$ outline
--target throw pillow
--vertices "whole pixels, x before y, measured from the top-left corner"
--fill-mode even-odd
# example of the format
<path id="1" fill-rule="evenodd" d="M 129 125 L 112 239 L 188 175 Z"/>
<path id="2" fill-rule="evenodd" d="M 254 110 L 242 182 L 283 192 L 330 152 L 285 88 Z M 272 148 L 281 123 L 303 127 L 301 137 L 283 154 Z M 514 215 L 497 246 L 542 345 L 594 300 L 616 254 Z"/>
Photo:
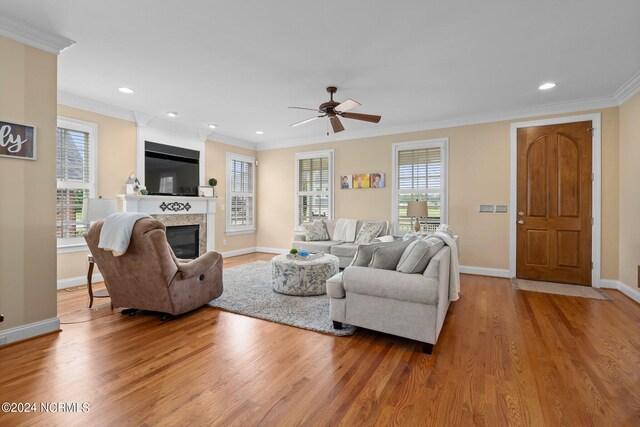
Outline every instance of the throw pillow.
<path id="1" fill-rule="evenodd" d="M 378 224 L 370 223 L 364 223 L 361 227 L 355 240 L 354 244 L 365 244 L 369 243 L 381 233 L 382 229 L 382 225 Z"/>
<path id="2" fill-rule="evenodd" d="M 399 241 L 388 245 L 375 247 L 369 266 L 370 268 L 374 268 L 390 270 L 396 270 L 399 261 L 408 246 L 412 244 L 413 240 L 409 240 L 405 241 Z"/>
<path id="3" fill-rule="evenodd" d="M 367 267 L 370 265 L 373 254 L 376 248 L 383 247 L 389 245 L 397 244 L 399 242 L 385 242 L 381 243 L 378 243 L 362 245 L 359 245 L 353 260 L 349 266 L 356 266 Z"/>
<path id="4" fill-rule="evenodd" d="M 307 241 L 322 241 L 329 240 L 329 236 L 327 232 L 325 224 L 322 222 L 314 222 L 310 223 L 302 223 L 302 229 Z"/>
<path id="5" fill-rule="evenodd" d="M 432 257 L 444 246 L 444 242 L 440 239 L 436 237 L 427 237 L 429 238 L 413 241 L 407 248 L 402 255 L 397 265 L 396 271 L 409 274 L 423 273 Z"/>

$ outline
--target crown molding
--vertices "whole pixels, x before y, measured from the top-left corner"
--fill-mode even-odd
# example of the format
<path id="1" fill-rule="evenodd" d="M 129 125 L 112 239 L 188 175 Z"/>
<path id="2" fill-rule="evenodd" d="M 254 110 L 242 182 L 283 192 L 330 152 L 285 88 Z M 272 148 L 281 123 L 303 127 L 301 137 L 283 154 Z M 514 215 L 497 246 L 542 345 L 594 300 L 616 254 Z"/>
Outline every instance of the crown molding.
<path id="1" fill-rule="evenodd" d="M 623 104 L 628 100 L 635 95 L 640 92 L 640 70 L 635 75 L 620 87 L 614 94 L 615 99 L 617 100 L 619 105 Z"/>
<path id="2" fill-rule="evenodd" d="M 63 51 L 71 46 L 75 45 L 75 41 L 66 38 L 61 36 L 45 32 L 35 28 L 29 24 L 19 19 L 10 16 L 0 11 L 0 35 L 30 46 L 53 54 L 58 55 Z"/>
<path id="3" fill-rule="evenodd" d="M 228 136 L 213 132 L 210 132 L 207 137 L 207 140 L 211 141 L 239 147 L 244 148 L 255 151 L 257 150 L 258 144 Z"/>
<path id="4" fill-rule="evenodd" d="M 473 115 L 457 118 L 392 127 L 376 130 L 354 132 L 349 135 L 334 134 L 327 136 L 297 139 L 275 142 L 262 143 L 257 145 L 258 151 L 334 142 L 377 137 L 398 134 L 402 134 L 464 126 L 489 123 L 550 115 L 572 113 L 598 109 L 615 107 L 619 105 L 614 97 L 599 98 L 543 105 L 520 110 Z"/>
<path id="5" fill-rule="evenodd" d="M 132 122 L 137 122 L 134 113 L 130 110 L 118 107 L 97 101 L 60 91 L 58 91 L 57 102 L 63 105 L 88 111 Z"/>
<path id="6" fill-rule="evenodd" d="M 99 114 L 136 123 L 139 126 L 150 126 L 159 127 L 163 129 L 192 136 L 195 135 L 200 140 L 209 140 L 252 150 L 256 150 L 256 144 L 246 141 L 213 132 L 207 128 L 201 128 L 193 127 L 162 119 L 147 113 L 129 110 L 75 95 L 70 94 L 62 91 L 58 91 L 58 104 Z"/>

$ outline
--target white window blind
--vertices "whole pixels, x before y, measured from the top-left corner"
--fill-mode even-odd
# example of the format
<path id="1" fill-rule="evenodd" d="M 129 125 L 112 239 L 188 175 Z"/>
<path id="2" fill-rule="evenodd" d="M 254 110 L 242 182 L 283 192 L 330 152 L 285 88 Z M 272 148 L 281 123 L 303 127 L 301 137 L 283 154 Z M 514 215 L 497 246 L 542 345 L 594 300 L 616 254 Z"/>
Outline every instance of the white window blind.
<path id="1" fill-rule="evenodd" d="M 397 233 L 401 234 L 412 230 L 412 218 L 407 216 L 407 210 L 408 202 L 412 200 L 427 201 L 428 207 L 428 218 L 419 218 L 423 231 L 434 232 L 440 224 L 446 221 L 446 194 L 445 189 L 446 177 L 445 173 L 446 169 L 445 158 L 446 142 L 442 142 L 414 144 L 400 144 L 395 147 L 395 166 L 396 172 L 394 193 L 394 219 Z"/>
<path id="2" fill-rule="evenodd" d="M 58 246 L 73 244 L 84 243 L 83 234 L 88 230 L 89 222 L 82 219 L 83 200 L 90 197 L 94 197 L 96 185 L 95 160 L 96 146 L 96 137 L 95 125 L 61 118 L 58 122 L 56 147 L 57 151 L 57 200 L 56 233 L 58 240 Z"/>
<path id="3" fill-rule="evenodd" d="M 226 217 L 227 215 L 226 228 L 227 232 L 255 231 L 254 220 L 255 201 L 254 186 L 254 169 L 255 159 L 250 157 L 242 156 L 232 153 L 227 153 L 227 199 L 228 197 Z"/>
<path id="4" fill-rule="evenodd" d="M 296 160 L 296 174 L 297 178 L 296 199 L 296 225 L 320 219 L 332 219 L 332 170 L 331 166 L 332 152 L 321 152 L 319 153 L 298 153 Z"/>

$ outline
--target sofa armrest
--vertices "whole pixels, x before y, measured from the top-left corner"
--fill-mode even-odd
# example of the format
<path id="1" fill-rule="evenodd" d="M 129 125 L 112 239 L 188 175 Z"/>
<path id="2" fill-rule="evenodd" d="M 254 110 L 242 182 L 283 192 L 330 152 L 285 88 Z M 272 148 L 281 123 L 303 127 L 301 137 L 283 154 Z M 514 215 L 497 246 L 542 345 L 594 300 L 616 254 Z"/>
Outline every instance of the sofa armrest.
<path id="1" fill-rule="evenodd" d="M 188 279 L 200 275 L 213 268 L 217 263 L 222 262 L 222 256 L 218 252 L 210 251 L 194 260 L 187 262 L 178 262 L 178 270 L 183 280 L 184 279 Z"/>
<path id="2" fill-rule="evenodd" d="M 303 234 L 294 234 L 293 241 L 306 241 L 306 236 Z"/>

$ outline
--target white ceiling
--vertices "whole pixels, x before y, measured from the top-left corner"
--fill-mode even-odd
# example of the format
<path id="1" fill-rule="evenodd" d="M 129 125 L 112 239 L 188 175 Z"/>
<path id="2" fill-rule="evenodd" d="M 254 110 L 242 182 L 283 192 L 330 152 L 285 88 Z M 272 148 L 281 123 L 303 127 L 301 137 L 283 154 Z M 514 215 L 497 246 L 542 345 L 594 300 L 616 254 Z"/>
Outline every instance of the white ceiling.
<path id="1" fill-rule="evenodd" d="M 337 101 L 352 98 L 363 104 L 353 112 L 383 115 L 379 124 L 342 119 L 346 130 L 339 137 L 408 128 L 418 128 L 429 123 L 531 110 L 541 106 L 609 99 L 640 70 L 640 0 L 543 0 L 535 1 L 493 0 L 407 0 L 403 1 L 363 0 L 323 1 L 294 0 L 242 1 L 109 0 L 100 2 L 81 0 L 2 0 L 0 10 L 43 30 L 78 42 L 59 56 L 59 88 L 61 92 L 165 119 L 167 110 L 180 112 L 174 122 L 205 130 L 208 123 L 218 124 L 217 134 L 259 144 L 326 139 L 327 124 L 323 119 L 293 129 L 289 124 L 314 116 L 312 111 L 286 109 L 290 106 L 315 107 L 329 99 L 324 87 L 338 85 Z M 542 92 L 536 87 L 547 80 L 559 83 L 554 90 Z M 134 95 L 122 95 L 116 88 L 123 86 L 134 88 Z"/>

